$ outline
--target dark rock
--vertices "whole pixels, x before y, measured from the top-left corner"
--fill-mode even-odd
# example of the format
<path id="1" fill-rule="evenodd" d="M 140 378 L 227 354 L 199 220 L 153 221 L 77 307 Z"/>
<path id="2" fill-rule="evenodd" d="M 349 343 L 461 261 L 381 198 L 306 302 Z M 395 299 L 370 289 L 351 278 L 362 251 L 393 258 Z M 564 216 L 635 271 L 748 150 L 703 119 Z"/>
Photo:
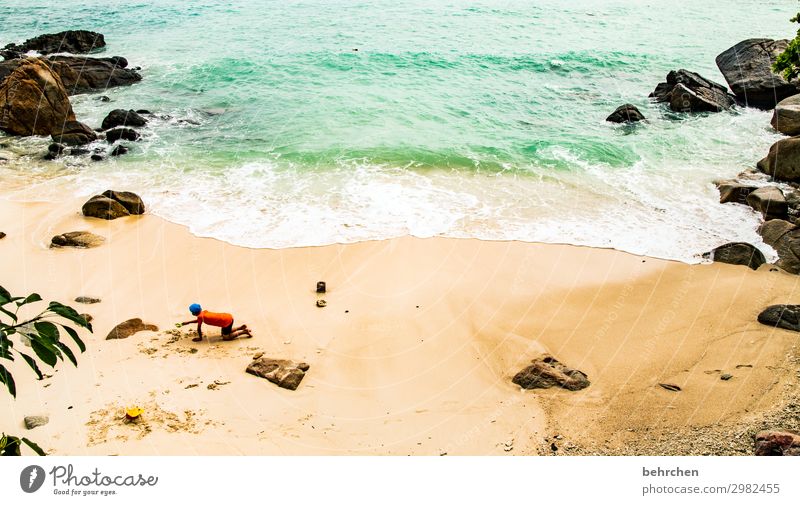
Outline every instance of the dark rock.
<path id="1" fill-rule="evenodd" d="M 758 432 L 755 436 L 755 456 L 800 456 L 800 435 L 796 432 L 788 430 L 770 430 Z"/>
<path id="2" fill-rule="evenodd" d="M 136 194 L 132 192 L 107 190 L 102 193 L 102 196 L 112 199 L 120 203 L 130 214 L 135 215 L 143 214 L 145 211 L 145 206 L 141 198 Z"/>
<path id="3" fill-rule="evenodd" d="M 725 244 L 718 247 L 710 252 L 703 255 L 706 258 L 718 262 L 735 265 L 743 265 L 755 270 L 766 262 L 766 258 L 760 250 L 751 244 L 739 242 Z"/>
<path id="4" fill-rule="evenodd" d="M 129 148 L 123 145 L 117 145 L 110 153 L 111 156 L 120 156 L 129 152 Z"/>
<path id="5" fill-rule="evenodd" d="M 24 416 L 24 422 L 26 429 L 30 430 L 38 427 L 43 426 L 49 423 L 49 416 Z"/>
<path id="6" fill-rule="evenodd" d="M 780 75 L 773 72 L 772 66 L 778 55 L 784 51 L 788 44 L 789 40 L 755 39 L 748 39 L 737 44 L 717 56 L 716 63 L 718 67 L 739 101 L 745 105 L 765 109 L 771 109 L 783 99 L 800 92 L 796 85 L 788 82 Z"/>
<path id="7" fill-rule="evenodd" d="M 123 68 L 118 65 L 120 57 L 104 58 L 93 58 L 82 56 L 52 56 L 45 58 L 29 58 L 42 62 L 51 68 L 53 72 L 59 76 L 68 95 L 104 90 L 113 87 L 129 85 L 139 82 L 142 78 L 140 74 L 134 70 Z M 25 60 L 21 59 L 0 62 L 0 83 Z M 110 101 L 107 96 L 105 100 L 101 97 L 101 101 Z"/>
<path id="8" fill-rule="evenodd" d="M 2 232 L 0 232 L 0 239 L 2 239 L 6 237 L 7 236 L 6 233 Z"/>
<path id="9" fill-rule="evenodd" d="M 747 196 L 747 203 L 755 210 L 761 213 L 765 220 L 778 219 L 786 219 L 788 216 L 788 204 L 782 192 L 778 187 L 772 186 L 767 186 L 756 189 Z"/>
<path id="10" fill-rule="evenodd" d="M 91 160 L 96 161 L 101 161 L 105 158 L 102 155 L 98 154 L 92 154 L 90 158 Z"/>
<path id="11" fill-rule="evenodd" d="M 512 378 L 512 382 L 525 389 L 530 389 L 560 387 L 572 391 L 576 391 L 588 387 L 590 383 L 587 377 L 583 372 L 569 368 L 559 362 L 554 358 L 550 356 L 545 356 L 533 360 L 531 364 L 519 372 Z"/>
<path id="12" fill-rule="evenodd" d="M 670 391 L 677 392 L 682 391 L 682 388 L 675 384 L 669 383 L 659 383 L 658 385 L 663 388 Z"/>
<path id="13" fill-rule="evenodd" d="M 715 183 L 720 193 L 720 203 L 737 203 L 747 205 L 747 196 L 758 187 L 742 184 L 736 181 L 719 181 Z"/>
<path id="14" fill-rule="evenodd" d="M 93 304 L 100 303 L 102 299 L 85 296 L 79 296 L 74 299 L 75 302 L 85 304 Z"/>
<path id="15" fill-rule="evenodd" d="M 82 212 L 84 216 L 111 220 L 130 215 L 130 212 L 119 202 L 106 196 L 96 195 L 87 201 L 82 208 Z"/>
<path id="16" fill-rule="evenodd" d="M 734 377 L 730 374 L 726 373 L 720 376 L 720 379 L 724 381 L 728 381 Z"/>
<path id="17" fill-rule="evenodd" d="M 758 169 L 776 179 L 781 181 L 794 182 L 800 181 L 800 137 L 793 137 L 780 140 L 771 146 L 767 157 L 759 161 L 757 165 Z"/>
<path id="18" fill-rule="evenodd" d="M 12 135 L 26 136 L 37 135 L 50 135 L 60 131 L 65 122 L 75 122 L 75 116 L 65 89 L 59 76 L 51 70 L 49 66 L 37 59 L 24 59 L 0 85 L 0 129 Z"/>
<path id="19" fill-rule="evenodd" d="M 735 103 L 734 97 L 728 93 L 727 88 L 719 84 L 704 78 L 696 73 L 682 69 L 677 71 L 671 71 L 667 76 L 667 82 L 659 84 L 650 96 L 660 103 L 669 103 L 672 110 L 676 112 L 716 112 L 730 109 Z"/>
<path id="20" fill-rule="evenodd" d="M 58 143 L 51 143 L 48 147 L 48 152 L 51 156 L 55 157 L 59 156 L 63 154 L 65 149 L 65 145 Z"/>
<path id="21" fill-rule="evenodd" d="M 246 368 L 246 372 L 256 376 L 264 378 L 277 385 L 285 389 L 296 390 L 303 379 L 310 366 L 305 363 L 288 360 L 274 359 L 263 357 L 259 357 L 251 362 Z"/>
<path id="22" fill-rule="evenodd" d="M 88 154 L 91 152 L 90 150 L 81 148 L 74 148 L 70 149 L 69 154 L 72 156 L 80 156 Z"/>
<path id="23" fill-rule="evenodd" d="M 4 49 L 11 52 L 24 53 L 31 51 L 35 51 L 41 54 L 58 53 L 62 52 L 66 53 L 81 54 L 90 52 L 105 47 L 106 45 L 103 34 L 84 30 L 69 30 L 53 34 L 44 34 L 27 40 L 21 44 L 8 44 Z"/>
<path id="24" fill-rule="evenodd" d="M 51 240 L 51 247 L 63 247 L 90 248 L 99 246 L 105 241 L 104 237 L 85 231 L 75 231 L 54 236 Z"/>
<path id="25" fill-rule="evenodd" d="M 125 339 L 136 333 L 143 331 L 158 331 L 158 327 L 156 325 L 146 324 L 139 318 L 133 318 L 135 319 L 130 319 L 119 324 L 110 331 L 105 340 L 118 339 Z"/>
<path id="26" fill-rule="evenodd" d="M 796 274 L 800 273 L 800 230 L 796 225 L 783 220 L 775 219 L 766 222 L 759 227 L 758 232 L 762 237 L 765 243 L 774 248 L 778 254 L 779 258 L 775 265 L 790 273 Z"/>
<path id="27" fill-rule="evenodd" d="M 56 142 L 72 146 L 85 145 L 97 139 L 96 133 L 90 128 L 81 122 L 75 121 L 66 121 L 59 127 L 57 132 L 52 133 L 51 137 Z"/>
<path id="28" fill-rule="evenodd" d="M 316 293 L 326 293 L 326 283 L 323 281 L 318 281 L 316 285 Z"/>
<path id="29" fill-rule="evenodd" d="M 144 126 L 148 121 L 134 110 L 114 109 L 104 119 L 101 126 L 104 131 L 119 126 L 126 126 L 139 127 Z"/>
<path id="30" fill-rule="evenodd" d="M 791 96 L 780 101 L 775 108 L 771 121 L 771 125 L 778 131 L 786 135 L 793 136 L 800 135 L 800 94 Z"/>
<path id="31" fill-rule="evenodd" d="M 135 111 L 139 114 L 146 115 L 153 115 L 151 111 L 144 109 L 140 109 L 138 110 Z"/>
<path id="32" fill-rule="evenodd" d="M 617 123 L 639 122 L 646 119 L 640 111 L 633 104 L 626 104 L 619 107 L 610 115 L 606 119 L 606 121 Z"/>
<path id="33" fill-rule="evenodd" d="M 758 316 L 758 322 L 768 326 L 776 327 L 789 330 L 800 331 L 800 305 L 775 305 L 765 308 Z"/>
<path id="34" fill-rule="evenodd" d="M 102 102 L 109 102 L 111 101 L 110 97 L 104 95 L 97 97 L 97 99 Z"/>
<path id="35" fill-rule="evenodd" d="M 128 128 L 118 127 L 119 128 L 114 128 L 106 132 L 106 140 L 110 143 L 115 142 L 120 139 L 130 141 L 137 141 L 140 137 L 139 133 L 132 129 Z"/>

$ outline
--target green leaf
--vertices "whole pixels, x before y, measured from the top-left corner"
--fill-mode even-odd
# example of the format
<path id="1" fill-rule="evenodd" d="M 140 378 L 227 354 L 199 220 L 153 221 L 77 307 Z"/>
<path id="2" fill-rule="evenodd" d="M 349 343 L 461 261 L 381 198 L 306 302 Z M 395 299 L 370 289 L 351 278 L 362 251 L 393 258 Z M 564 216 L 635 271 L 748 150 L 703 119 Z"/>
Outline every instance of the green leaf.
<path id="1" fill-rule="evenodd" d="M 67 357 L 76 367 L 77 365 L 77 361 L 71 349 L 67 346 L 61 342 L 56 342 L 55 344 Z"/>
<path id="2" fill-rule="evenodd" d="M 11 296 L 9 292 L 2 286 L 0 286 L 0 304 L 4 304 L 9 302 L 11 298 Z"/>
<path id="3" fill-rule="evenodd" d="M 78 346 L 81 352 L 85 352 L 86 348 L 85 344 L 79 337 L 76 331 L 72 328 L 68 326 L 61 324 L 62 328 L 66 331 L 75 342 Z"/>
<path id="4" fill-rule="evenodd" d="M 42 301 L 42 299 L 40 295 L 36 293 L 34 293 L 23 299 L 25 300 L 17 301 L 16 304 L 19 308 L 23 305 L 40 301 Z"/>
<path id="5" fill-rule="evenodd" d="M 20 354 L 27 363 L 34 371 L 37 375 L 39 380 L 43 379 L 43 375 L 38 366 L 37 362 L 33 358 L 26 354 L 20 352 Z"/>
<path id="6" fill-rule="evenodd" d="M 38 339 L 31 339 L 31 345 L 36 354 L 39 358 L 50 366 L 53 367 L 57 364 L 57 356 L 54 352 Z"/>
<path id="7" fill-rule="evenodd" d="M 12 312 L 0 306 L 0 312 L 2 312 L 12 319 L 15 324 L 17 321 L 17 315 Z"/>
<path id="8" fill-rule="evenodd" d="M 22 436 L 21 441 L 23 442 L 37 454 L 37 455 L 42 456 L 46 456 L 46 453 L 35 443 L 28 439 Z"/>
<path id="9" fill-rule="evenodd" d="M 10 394 L 14 397 L 16 397 L 16 386 L 13 377 L 1 363 L 0 366 L 0 382 L 5 384 Z"/>
<path id="10" fill-rule="evenodd" d="M 53 312 L 71 321 L 84 328 L 90 328 L 89 324 L 75 309 L 56 302 L 50 302 L 48 309 Z"/>
<path id="11" fill-rule="evenodd" d="M 51 322 L 47 321 L 42 321 L 34 323 L 34 327 L 39 334 L 47 339 L 48 342 L 54 343 L 60 341 L 60 335 L 57 326 Z"/>
<path id="12" fill-rule="evenodd" d="M 20 440 L 18 437 L 6 435 L 4 434 L 2 439 L 4 442 L 0 450 L 0 456 L 21 456 L 20 447 Z"/>

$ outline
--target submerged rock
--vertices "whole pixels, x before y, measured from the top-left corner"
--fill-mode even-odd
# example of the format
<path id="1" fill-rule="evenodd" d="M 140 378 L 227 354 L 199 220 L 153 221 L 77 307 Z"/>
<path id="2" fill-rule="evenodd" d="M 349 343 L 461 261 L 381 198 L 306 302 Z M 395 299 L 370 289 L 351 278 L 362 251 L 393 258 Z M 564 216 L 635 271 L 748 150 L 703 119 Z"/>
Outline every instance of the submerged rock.
<path id="1" fill-rule="evenodd" d="M 132 129 L 128 128 L 118 127 L 119 128 L 114 128 L 106 132 L 106 139 L 110 144 L 119 140 L 136 141 L 140 138 L 139 133 Z"/>
<path id="2" fill-rule="evenodd" d="M 757 163 L 757 168 L 777 180 L 789 182 L 795 182 L 800 181 L 800 137 L 793 137 L 780 140 L 771 146 L 768 155 Z"/>
<path id="3" fill-rule="evenodd" d="M 638 108 L 631 104 L 626 104 L 619 107 L 610 115 L 606 119 L 607 122 L 622 123 L 638 122 L 646 119 L 638 109 Z"/>
<path id="4" fill-rule="evenodd" d="M 751 244 L 740 242 L 735 242 L 722 245 L 703 255 L 704 258 L 711 259 L 712 261 L 735 265 L 744 265 L 756 271 L 762 265 L 766 263 L 766 258 L 760 250 Z"/>
<path id="5" fill-rule="evenodd" d="M 104 119 L 102 123 L 101 128 L 105 130 L 121 126 L 126 126 L 139 127 L 144 126 L 148 121 L 134 110 L 114 109 Z"/>
<path id="6" fill-rule="evenodd" d="M 671 109 L 676 112 L 716 112 L 730 109 L 735 103 L 734 97 L 728 93 L 727 88 L 720 84 L 704 78 L 698 74 L 684 69 L 672 71 L 667 75 L 667 82 L 659 84 L 650 96 L 660 103 L 669 103 Z"/>
<path id="7" fill-rule="evenodd" d="M 800 135 L 800 93 L 784 99 L 778 103 L 773 113 L 771 124 L 774 129 L 786 135 L 795 136 Z"/>
<path id="8" fill-rule="evenodd" d="M 757 39 L 746 39 L 723 52 L 716 57 L 716 64 L 739 101 L 745 105 L 765 109 L 771 109 L 783 99 L 800 92 L 797 86 L 788 82 L 780 75 L 773 72 L 772 67 L 776 59 L 788 46 L 789 40 Z"/>
<path id="9" fill-rule="evenodd" d="M 720 194 L 720 203 L 735 203 L 747 205 L 747 196 L 752 192 L 757 189 L 757 186 L 753 186 L 740 183 L 736 181 L 719 181 L 715 183 Z"/>
<path id="10" fill-rule="evenodd" d="M 82 212 L 84 216 L 110 220 L 116 219 L 120 217 L 129 216 L 130 212 L 119 202 L 106 196 L 96 195 L 89 199 L 82 207 Z"/>
<path id="11" fill-rule="evenodd" d="M 125 154 L 129 152 L 129 148 L 126 146 L 122 145 L 118 145 L 112 149 L 110 153 L 110 156 L 120 156 Z"/>
<path id="12" fill-rule="evenodd" d="M 35 51 L 41 54 L 58 53 L 60 52 L 78 54 L 87 53 L 105 47 L 106 45 L 103 34 L 85 30 L 68 30 L 57 33 L 40 35 L 27 40 L 21 44 L 9 44 L 4 47 L 5 51 L 20 53 L 25 53 L 31 51 Z"/>
<path id="13" fill-rule="evenodd" d="M 51 240 L 51 247 L 63 247 L 90 248 L 100 246 L 105 241 L 104 237 L 85 231 L 75 231 L 54 236 Z"/>
<path id="14" fill-rule="evenodd" d="M 285 389 L 296 390 L 306 373 L 311 366 L 306 363 L 289 360 L 275 359 L 260 357 L 253 360 L 246 369 L 246 372 L 256 376 L 264 378 L 277 385 Z"/>
<path id="15" fill-rule="evenodd" d="M 143 331 L 158 331 L 158 326 L 144 323 L 140 318 L 134 318 L 123 322 L 114 327 L 109 333 L 106 338 L 106 340 L 117 339 L 124 339 L 129 337 L 136 333 Z"/>
<path id="16" fill-rule="evenodd" d="M 766 308 L 758 315 L 758 322 L 769 326 L 796 331 L 800 331 L 800 305 L 774 305 Z"/>
<path id="17" fill-rule="evenodd" d="M 786 219 L 788 216 L 788 203 L 782 191 L 778 187 L 772 186 L 767 186 L 756 189 L 747 196 L 746 200 L 749 206 L 761 213 L 765 220 L 778 219 Z"/>
<path id="18" fill-rule="evenodd" d="M 39 135 L 45 136 L 60 132 L 65 123 L 75 121 L 75 116 L 65 89 L 58 75 L 51 70 L 49 66 L 37 59 L 25 59 L 0 85 L 0 129 L 12 135 L 24 136 Z"/>
<path id="19" fill-rule="evenodd" d="M 96 133 L 86 125 L 77 121 L 66 121 L 56 132 L 51 134 L 51 138 L 56 142 L 72 146 L 85 145 L 97 139 Z"/>
<path id="20" fill-rule="evenodd" d="M 545 356 L 533 360 L 531 364 L 519 372 L 512 378 L 512 382 L 525 389 L 545 389 L 553 387 L 560 387 L 568 390 L 575 391 L 588 387 L 590 383 L 587 377 L 583 372 L 567 367 L 551 356 Z"/>

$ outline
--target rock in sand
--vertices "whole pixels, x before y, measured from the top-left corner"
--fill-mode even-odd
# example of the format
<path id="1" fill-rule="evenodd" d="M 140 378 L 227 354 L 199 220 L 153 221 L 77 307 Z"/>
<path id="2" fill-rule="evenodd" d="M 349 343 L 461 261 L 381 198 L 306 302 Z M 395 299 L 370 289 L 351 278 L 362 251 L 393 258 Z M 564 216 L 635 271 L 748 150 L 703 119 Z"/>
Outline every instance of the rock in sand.
<path id="1" fill-rule="evenodd" d="M 703 255 L 704 258 L 711 259 L 712 261 L 735 265 L 743 265 L 756 270 L 767 261 L 761 250 L 750 244 L 741 242 L 735 242 L 722 245 Z"/>
<path id="2" fill-rule="evenodd" d="M 51 240 L 51 247 L 63 247 L 86 248 L 91 248 L 100 246 L 105 241 L 104 237 L 85 231 L 75 231 L 54 236 Z"/>
<path id="3" fill-rule="evenodd" d="M 583 389 L 591 385 L 585 373 L 578 370 L 572 369 L 564 365 L 551 356 L 544 356 L 533 360 L 531 365 L 527 366 L 512 378 L 512 382 L 525 389 L 545 389 L 553 387 L 560 387 L 571 391 L 575 391 Z"/>
<path id="4" fill-rule="evenodd" d="M 142 331 L 158 331 L 158 326 L 144 323 L 140 318 L 133 318 L 119 324 L 110 331 L 105 340 L 118 339 L 124 339 Z"/>
<path id="5" fill-rule="evenodd" d="M 758 315 L 758 322 L 765 325 L 795 331 L 800 331 L 800 305 L 774 305 L 766 308 Z"/>
<path id="6" fill-rule="evenodd" d="M 277 385 L 283 388 L 291 390 L 296 390 L 310 367 L 307 363 L 297 362 L 290 360 L 274 359 L 263 357 L 259 357 L 251 362 L 246 368 L 246 372 L 256 376 L 264 378 Z"/>
<path id="7" fill-rule="evenodd" d="M 116 219 L 120 217 L 129 216 L 130 212 L 119 202 L 105 196 L 97 195 L 89 199 L 82 207 L 82 212 L 84 216 L 110 220 Z"/>
<path id="8" fill-rule="evenodd" d="M 28 416 L 24 417 L 24 422 L 26 429 L 30 430 L 38 427 L 43 426 L 49 423 L 49 416 L 40 415 L 38 416 Z"/>

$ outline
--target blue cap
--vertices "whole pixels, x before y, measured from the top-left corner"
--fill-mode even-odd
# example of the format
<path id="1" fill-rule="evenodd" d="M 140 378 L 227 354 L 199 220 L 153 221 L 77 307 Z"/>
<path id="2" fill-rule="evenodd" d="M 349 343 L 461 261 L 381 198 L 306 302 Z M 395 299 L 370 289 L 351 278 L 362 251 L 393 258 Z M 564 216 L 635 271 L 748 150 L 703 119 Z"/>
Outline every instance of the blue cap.
<path id="1" fill-rule="evenodd" d="M 201 306 L 196 303 L 194 303 L 189 306 L 189 311 L 194 315 L 198 315 L 202 310 Z"/>

